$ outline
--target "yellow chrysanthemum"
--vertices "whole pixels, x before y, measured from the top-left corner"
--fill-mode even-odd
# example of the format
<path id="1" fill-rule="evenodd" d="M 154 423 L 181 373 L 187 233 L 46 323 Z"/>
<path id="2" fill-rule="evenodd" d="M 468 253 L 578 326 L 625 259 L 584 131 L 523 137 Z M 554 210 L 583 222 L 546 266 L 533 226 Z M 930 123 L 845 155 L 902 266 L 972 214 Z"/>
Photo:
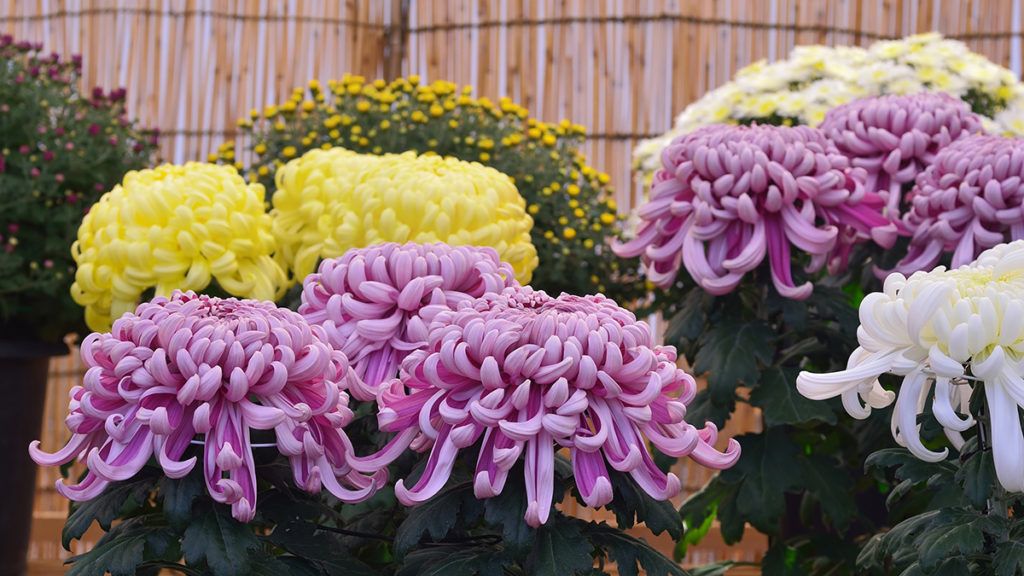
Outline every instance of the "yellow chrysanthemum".
<path id="1" fill-rule="evenodd" d="M 411 152 L 398 155 L 362 155 L 340 148 L 327 151 L 313 150 L 278 169 L 271 215 L 280 261 L 292 271 L 295 279 L 300 279 L 313 272 L 319 259 L 341 256 L 348 249 L 386 242 L 446 242 L 453 245 L 489 246 L 495 248 L 503 260 L 511 264 L 519 281 L 527 284 L 539 260 L 529 237 L 534 220 L 526 213 L 526 203 L 507 175 L 482 165 L 438 156 L 419 156 Z"/>
<path id="2" fill-rule="evenodd" d="M 122 182 L 93 205 L 82 221 L 72 253 L 78 267 L 72 289 L 72 298 L 85 308 L 86 323 L 95 331 L 109 331 L 113 320 L 134 309 L 142 293 L 153 287 L 157 295 L 169 296 L 175 289 L 202 291 L 214 277 L 224 290 L 236 296 L 273 301 L 283 290 L 286 279 L 284 271 L 272 258 L 275 247 L 270 218 L 264 208 L 264 190 L 260 184 L 247 184 L 233 167 L 189 162 L 186 166 L 164 165 L 155 169 L 129 172 Z"/>

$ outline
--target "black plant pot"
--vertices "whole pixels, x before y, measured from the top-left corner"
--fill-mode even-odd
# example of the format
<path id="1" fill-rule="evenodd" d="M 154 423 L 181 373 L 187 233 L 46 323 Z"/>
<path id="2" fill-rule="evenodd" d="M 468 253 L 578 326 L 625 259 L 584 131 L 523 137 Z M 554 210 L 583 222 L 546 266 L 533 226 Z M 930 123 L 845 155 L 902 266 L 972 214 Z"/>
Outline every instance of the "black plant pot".
<path id="1" fill-rule="evenodd" d="M 28 546 L 33 513 L 37 465 L 29 457 L 28 446 L 31 441 L 39 439 L 47 387 L 49 358 L 68 353 L 67 345 L 35 342 L 8 341 L 0 340 L 0 462 L 5 469 L 0 474 L 0 576 L 20 576 L 26 572 Z"/>

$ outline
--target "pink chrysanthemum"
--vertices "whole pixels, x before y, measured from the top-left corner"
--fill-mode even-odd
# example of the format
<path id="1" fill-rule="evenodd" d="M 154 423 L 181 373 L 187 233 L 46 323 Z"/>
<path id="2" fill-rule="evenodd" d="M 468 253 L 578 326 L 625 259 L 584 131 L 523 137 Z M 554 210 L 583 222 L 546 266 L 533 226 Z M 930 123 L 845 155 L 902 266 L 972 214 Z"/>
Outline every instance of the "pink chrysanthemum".
<path id="1" fill-rule="evenodd" d="M 637 210 L 642 222 L 636 237 L 613 248 L 621 257 L 643 256 L 649 280 L 663 288 L 673 284 L 681 262 L 699 285 L 712 294 L 726 294 L 737 286 L 744 274 L 756 268 L 768 255 L 773 282 L 780 295 L 801 300 L 811 295 L 811 283 L 796 287 L 791 276 L 791 244 L 811 255 L 808 272 L 820 270 L 827 262 L 832 272 L 844 269 L 851 245 L 870 238 L 884 247 L 893 246 L 898 228 L 881 215 L 882 199 L 863 187 L 863 170 L 850 169 L 849 162 L 819 130 L 810 127 L 742 126 L 705 126 L 673 141 L 662 153 L 663 168 L 654 175 L 649 201 Z"/>
<path id="2" fill-rule="evenodd" d="M 458 451 L 482 440 L 474 481 L 475 495 L 480 499 L 501 493 L 510 470 L 525 453 L 526 521 L 535 528 L 546 521 L 552 504 L 555 444 L 569 448 L 577 487 L 585 502 L 592 507 L 606 504 L 614 497 L 606 464 L 631 475 L 643 489 L 656 498 L 667 499 L 679 492 L 680 482 L 676 475 L 662 473 L 653 463 L 646 441 L 673 457 L 689 456 L 705 466 L 721 469 L 731 466 L 739 458 L 739 445 L 733 439 L 723 454 L 713 448 L 718 432 L 712 423 L 699 431 L 682 419 L 696 391 L 694 380 L 675 365 L 675 349 L 652 346 L 651 328 L 603 296 L 578 297 L 565 294 L 555 299 L 527 287 L 487 296 L 453 311 L 440 312 L 429 327 L 428 346 L 409 355 L 402 366 L 401 377 L 382 386 L 378 397 L 380 429 L 400 432 L 384 452 L 393 456 L 421 433 L 434 439 L 425 472 L 411 489 L 400 480 L 395 487 L 397 498 L 407 506 L 422 502 L 436 494 L 449 479 Z"/>
<path id="3" fill-rule="evenodd" d="M 829 110 L 819 128 L 834 142 L 839 151 L 849 157 L 853 167 L 863 168 L 867 175 L 865 185 L 869 191 L 877 191 L 886 201 L 886 216 L 897 221 L 902 213 L 900 205 L 903 194 L 903 184 L 912 183 L 919 173 L 932 163 L 940 150 L 957 140 L 982 131 L 980 119 L 972 113 L 966 103 L 945 93 L 920 93 L 911 95 L 888 95 L 858 99 Z"/>
<path id="4" fill-rule="evenodd" d="M 323 326 L 332 345 L 347 355 L 358 378 L 353 381 L 350 391 L 355 398 L 364 401 L 374 401 L 379 384 L 394 378 L 403 359 L 412 351 L 425 345 L 429 323 L 439 311 L 457 308 L 459 304 L 517 285 L 510 264 L 502 262 L 494 248 L 466 246 L 453 247 L 443 243 L 424 244 L 408 243 L 404 245 L 388 243 L 348 251 L 340 258 L 323 260 L 318 272 L 306 277 L 299 312 L 311 323 Z"/>
<path id="5" fill-rule="evenodd" d="M 904 225 L 912 234 L 909 251 L 894 270 L 907 275 L 919 270 L 930 270 L 938 263 L 943 252 L 953 252 L 951 269 L 971 263 L 983 250 L 1002 243 L 1024 238 L 1024 187 L 1020 184 L 1024 176 L 1024 140 L 984 135 L 975 135 L 958 141 L 940 151 L 934 163 L 918 176 L 915 186 L 907 196 L 912 206 L 904 218 Z"/>
<path id="6" fill-rule="evenodd" d="M 132 478 L 153 455 L 169 478 L 181 478 L 192 470 L 198 458 L 180 459 L 197 434 L 205 435 L 203 464 L 207 489 L 214 500 L 231 505 L 234 518 L 249 522 L 255 515 L 256 481 L 249 429 L 276 430 L 277 449 L 290 460 L 298 486 L 315 493 L 323 486 L 343 501 L 359 501 L 372 495 L 386 480 L 386 472 L 370 477 L 350 469 L 351 445 L 341 428 L 353 418 L 341 383 L 352 376 L 344 355 L 331 347 L 321 328 L 309 325 L 300 315 L 267 302 L 214 298 L 176 291 L 170 299 L 159 297 L 115 321 L 111 333 L 93 333 L 82 341 L 81 355 L 88 369 L 81 386 L 72 388 L 66 423 L 73 435 L 65 447 L 53 455 L 40 450 L 38 441 L 29 446 L 32 458 L 41 465 L 60 465 L 77 458 L 86 460 L 89 471 L 82 483 L 70 487 L 58 480 L 57 491 L 72 500 L 85 501 L 99 495 L 108 483 Z"/>

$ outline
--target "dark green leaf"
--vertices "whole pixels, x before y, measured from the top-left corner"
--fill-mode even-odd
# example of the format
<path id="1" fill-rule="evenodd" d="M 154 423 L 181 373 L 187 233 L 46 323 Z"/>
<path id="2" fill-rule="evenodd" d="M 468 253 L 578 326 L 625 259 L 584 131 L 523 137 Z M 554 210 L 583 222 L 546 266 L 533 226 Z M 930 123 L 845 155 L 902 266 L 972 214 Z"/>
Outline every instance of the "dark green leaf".
<path id="1" fill-rule="evenodd" d="M 594 560 L 591 554 L 593 547 L 587 538 L 583 536 L 577 524 L 570 519 L 558 520 L 564 518 L 558 514 L 547 523 L 536 530 L 536 540 L 525 562 L 526 573 L 532 576 L 567 576 L 588 570 L 594 566 Z"/>
<path id="2" fill-rule="evenodd" d="M 100 539 L 90 551 L 69 560 L 72 564 L 67 574 L 71 576 L 91 576 L 109 573 L 113 576 L 135 576 L 137 567 L 143 562 L 148 546 L 166 549 L 166 542 L 175 536 L 166 526 L 146 526 L 144 518 L 133 518 L 119 523 Z M 158 555 L 163 552 L 150 551 Z"/>
<path id="3" fill-rule="evenodd" d="M 946 559 L 958 556 L 965 556 L 979 552 L 983 549 L 985 533 L 997 530 L 993 517 L 985 515 L 979 511 L 944 509 L 937 518 L 935 524 L 923 532 L 917 541 L 917 546 L 920 552 L 921 567 L 930 571 Z"/>
<path id="4" fill-rule="evenodd" d="M 797 561 L 798 555 L 796 550 L 778 542 L 777 544 L 770 547 L 762 562 L 762 573 L 783 576 L 805 576 L 806 572 L 802 569 Z"/>
<path id="5" fill-rule="evenodd" d="M 666 344 L 675 345 L 684 341 L 695 341 L 701 334 L 705 326 L 705 316 L 702 303 L 705 292 L 701 289 L 693 288 L 686 294 L 679 309 L 668 322 L 665 329 L 664 340 Z"/>
<path id="6" fill-rule="evenodd" d="M 609 475 L 612 483 L 614 497 L 608 506 L 615 514 L 619 526 L 626 528 L 632 527 L 636 522 L 642 522 L 656 535 L 666 531 L 675 541 L 683 536 L 681 519 L 679 513 L 670 502 L 654 499 L 627 474 L 612 470 Z"/>
<path id="7" fill-rule="evenodd" d="M 219 576 L 246 575 L 250 569 L 249 550 L 258 547 L 259 541 L 247 524 L 237 521 L 231 515 L 226 505 L 215 505 L 194 516 L 183 537 L 183 551 L 186 564 L 190 566 L 208 566 L 211 571 Z"/>
<path id="8" fill-rule="evenodd" d="M 599 524 L 580 520 L 575 520 L 581 527 L 582 532 L 595 546 L 597 550 L 606 554 L 611 561 L 615 562 L 620 576 L 638 576 L 637 563 L 650 576 L 686 576 L 687 572 L 671 559 L 666 557 L 645 541 L 632 536 L 603 522 Z"/>
<path id="9" fill-rule="evenodd" d="M 718 504 L 727 492 L 736 488 L 725 484 L 716 476 L 699 491 L 691 495 L 681 506 L 679 513 L 684 525 L 684 537 L 678 541 L 676 551 L 677 558 L 684 557 L 688 546 L 698 544 L 706 534 L 707 530 L 713 523 L 716 517 Z"/>
<path id="10" fill-rule="evenodd" d="M 512 551 L 524 551 L 533 544 L 534 530 L 525 522 L 525 516 L 527 505 L 525 487 L 522 482 L 508 482 L 500 495 L 484 500 L 484 517 L 486 522 L 493 526 L 501 528 L 503 541 Z"/>
<path id="11" fill-rule="evenodd" d="M 760 320 L 744 322 L 737 315 L 729 315 L 714 323 L 703 335 L 700 349 L 696 355 L 694 366 L 695 374 L 706 374 L 712 403 L 725 404 L 732 403 L 736 387 L 741 386 L 753 387 L 757 384 L 759 377 L 759 361 L 763 364 L 770 364 L 773 354 L 775 333 L 766 323 Z"/>
<path id="12" fill-rule="evenodd" d="M 193 473 L 179 479 L 173 479 L 165 477 L 160 480 L 159 493 L 163 503 L 163 512 L 171 526 L 178 530 L 184 530 L 192 519 L 192 502 L 203 493 L 205 489 L 201 473 Z"/>
<path id="13" fill-rule="evenodd" d="M 706 389 L 699 391 L 695 398 L 687 407 L 686 421 L 695 426 L 701 428 L 708 422 L 713 422 L 718 428 L 722 429 L 735 408 L 735 394 L 729 402 L 715 404 L 712 402 L 710 392 Z"/>
<path id="14" fill-rule="evenodd" d="M 395 576 L 460 576 L 501 576 L 503 563 L 508 560 L 504 555 L 493 548 L 485 547 L 456 548 L 452 545 L 443 545 L 439 546 L 429 546 L 409 552 Z"/>
<path id="15" fill-rule="evenodd" d="M 799 448 L 783 428 L 768 428 L 764 433 L 742 435 L 736 439 L 741 443 L 741 457 L 733 467 L 721 473 L 721 479 L 728 483 L 740 483 L 734 499 L 726 496 L 718 510 L 719 519 L 725 524 L 731 514 L 736 513 L 759 530 L 769 534 L 777 532 L 781 517 L 784 512 L 784 493 L 804 485 L 804 480 L 798 460 Z"/>
<path id="16" fill-rule="evenodd" d="M 777 367 L 770 367 L 762 372 L 758 386 L 750 393 L 750 404 L 761 407 L 766 426 L 774 426 L 819 421 L 833 424 L 836 420 L 835 413 L 827 403 L 808 399 L 798 392 L 795 382 L 795 375 L 790 371 L 785 371 Z"/>
<path id="17" fill-rule="evenodd" d="M 73 510 L 65 524 L 62 533 L 62 545 L 69 551 L 72 539 L 79 539 L 89 528 L 94 521 L 98 522 L 101 528 L 106 531 L 110 531 L 112 521 L 120 517 L 122 510 L 127 504 L 134 506 L 143 503 L 153 489 L 156 476 L 146 473 L 141 473 L 137 476 L 125 481 L 112 483 L 97 497 L 87 501 L 73 505 Z"/>
<path id="18" fill-rule="evenodd" d="M 992 567 L 994 576 L 1014 576 L 1018 574 L 1024 574 L 1024 542 L 1016 540 L 1000 542 L 997 546 L 997 550 L 992 560 Z"/>
<path id="19" fill-rule="evenodd" d="M 846 469 L 838 465 L 833 459 L 817 454 L 813 454 L 806 457 L 800 458 L 804 481 L 808 490 L 816 496 L 826 516 L 830 519 L 833 526 L 841 533 L 845 530 L 857 512 L 854 499 L 851 493 L 855 484 Z"/>
<path id="20" fill-rule="evenodd" d="M 439 541 L 445 537 L 455 523 L 460 507 L 461 500 L 473 489 L 469 484 L 462 484 L 446 488 L 433 498 L 410 509 L 408 516 L 398 529 L 395 540 L 395 552 L 400 556 L 404 554 L 418 543 L 425 533 L 429 533 L 430 537 L 435 541 Z"/>
<path id="21" fill-rule="evenodd" d="M 992 494 L 992 490 L 996 483 L 994 463 L 990 451 L 979 451 L 972 454 L 963 462 L 962 466 L 956 473 L 955 478 L 958 484 L 962 486 L 964 495 L 974 507 L 983 508 Z"/>

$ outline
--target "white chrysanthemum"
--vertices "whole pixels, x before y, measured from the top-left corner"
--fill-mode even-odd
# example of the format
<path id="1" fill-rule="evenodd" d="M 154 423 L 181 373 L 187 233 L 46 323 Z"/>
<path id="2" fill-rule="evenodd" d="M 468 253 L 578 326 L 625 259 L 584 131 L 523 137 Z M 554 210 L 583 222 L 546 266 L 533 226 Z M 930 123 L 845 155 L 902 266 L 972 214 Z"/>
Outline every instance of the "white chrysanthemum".
<path id="1" fill-rule="evenodd" d="M 786 59 L 774 62 L 758 61 L 738 71 L 733 80 L 705 94 L 679 114 L 672 130 L 658 138 L 642 142 L 634 151 L 634 166 L 643 182 L 660 166 L 661 152 L 673 138 L 709 124 L 784 120 L 796 124 L 818 125 L 828 109 L 860 97 L 888 94 L 912 94 L 924 91 L 945 92 L 959 98 L 983 96 L 992 106 L 973 112 L 981 114 L 1017 107 L 1024 110 L 1024 86 L 1012 72 L 969 50 L 963 42 L 945 39 L 936 32 L 912 36 L 899 40 L 877 42 L 867 49 L 855 47 L 796 46 Z M 996 128 L 997 133 L 1024 134 L 1009 115 L 1008 122 L 982 117 L 983 122 Z"/>
<path id="2" fill-rule="evenodd" d="M 867 295 L 860 306 L 859 346 L 852 354 L 844 371 L 826 374 L 800 373 L 796 387 L 806 397 L 818 400 L 841 396 L 846 409 L 855 418 L 865 418 L 872 408 L 887 407 L 896 395 L 882 388 L 877 378 L 887 371 L 904 377 L 896 403 L 892 426 L 895 439 L 924 461 L 937 461 L 946 457 L 946 450 L 937 453 L 924 446 L 919 437 L 917 419 L 932 394 L 932 411 L 955 447 L 964 443 L 960 433 L 975 424 L 967 409 L 971 387 L 953 382 L 968 374 L 984 387 L 992 434 L 992 445 L 998 479 L 1006 490 L 1024 492 L 1024 443 L 1018 410 L 1024 402 L 1024 240 L 985 250 L 974 263 L 950 271 L 941 266 L 930 272 L 917 272 L 909 278 L 894 273 L 886 279 L 883 292 Z"/>

